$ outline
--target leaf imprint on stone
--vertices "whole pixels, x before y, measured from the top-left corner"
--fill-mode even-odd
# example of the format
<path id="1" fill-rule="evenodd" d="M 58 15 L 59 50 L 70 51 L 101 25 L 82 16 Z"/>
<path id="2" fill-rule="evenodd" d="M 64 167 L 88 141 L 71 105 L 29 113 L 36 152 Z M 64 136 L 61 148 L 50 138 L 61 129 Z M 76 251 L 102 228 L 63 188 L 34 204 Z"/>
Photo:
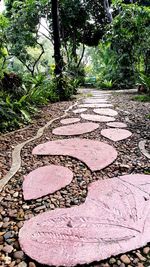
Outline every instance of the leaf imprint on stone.
<path id="1" fill-rule="evenodd" d="M 92 183 L 89 187 L 87 198 L 84 204 L 75 207 L 69 208 L 58 209 L 41 214 L 27 221 L 19 233 L 19 241 L 22 249 L 28 256 L 42 264 L 53 266 L 74 266 L 78 264 L 87 264 L 95 261 L 99 261 L 107 258 L 113 255 L 117 255 L 132 250 L 136 249 L 145 245 L 150 241 L 150 188 L 146 189 L 146 185 L 150 183 L 150 175 L 144 175 L 137 174 L 102 180 Z M 145 183 L 145 188 L 143 192 L 143 184 Z"/>

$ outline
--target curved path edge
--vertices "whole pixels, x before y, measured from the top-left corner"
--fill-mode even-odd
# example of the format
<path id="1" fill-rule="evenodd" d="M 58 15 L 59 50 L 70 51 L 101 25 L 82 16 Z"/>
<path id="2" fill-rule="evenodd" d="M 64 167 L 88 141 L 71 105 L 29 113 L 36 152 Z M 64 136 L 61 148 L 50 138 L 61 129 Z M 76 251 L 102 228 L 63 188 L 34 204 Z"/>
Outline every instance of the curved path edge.
<path id="1" fill-rule="evenodd" d="M 33 141 L 39 138 L 43 135 L 45 129 L 51 125 L 54 121 L 58 120 L 67 116 L 69 111 L 70 110 L 75 106 L 76 106 L 79 100 L 81 100 L 81 98 L 80 97 L 74 104 L 70 106 L 65 110 L 63 115 L 49 121 L 42 127 L 38 129 L 37 134 L 33 137 L 15 146 L 14 150 L 12 152 L 12 162 L 10 170 L 7 173 L 0 181 L 0 193 L 4 187 L 9 181 L 17 172 L 20 169 L 21 165 L 21 151 L 24 146 L 28 143 Z M 0 199 L 2 199 L 1 197 Z"/>
<path id="2" fill-rule="evenodd" d="M 139 148 L 142 154 L 149 159 L 150 159 L 150 155 L 146 149 L 145 150 L 145 145 L 147 140 L 143 140 L 139 142 Z"/>

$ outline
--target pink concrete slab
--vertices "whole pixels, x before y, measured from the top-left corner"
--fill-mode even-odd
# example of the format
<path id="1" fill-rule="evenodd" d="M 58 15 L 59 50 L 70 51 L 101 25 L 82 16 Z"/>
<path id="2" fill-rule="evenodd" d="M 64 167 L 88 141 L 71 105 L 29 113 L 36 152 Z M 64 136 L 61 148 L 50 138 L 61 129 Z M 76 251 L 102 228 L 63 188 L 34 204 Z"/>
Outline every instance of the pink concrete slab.
<path id="1" fill-rule="evenodd" d="M 80 121 L 80 118 L 67 118 L 65 119 L 64 119 L 60 121 L 62 125 L 63 124 L 70 124 L 75 123 Z"/>
<path id="2" fill-rule="evenodd" d="M 106 124 L 108 125 L 106 126 L 117 128 L 125 128 L 128 126 L 124 123 L 120 122 L 111 122 Z"/>
<path id="3" fill-rule="evenodd" d="M 76 114 L 84 112 L 88 109 L 86 108 L 80 108 L 82 109 L 78 109 L 72 110 L 74 111 L 72 112 Z"/>
<path id="4" fill-rule="evenodd" d="M 108 116 L 103 116 L 92 114 L 81 114 L 81 116 L 83 119 L 97 122 L 106 122 L 115 121 L 115 118 Z"/>
<path id="5" fill-rule="evenodd" d="M 66 135 L 64 136 L 71 135 L 78 135 L 86 133 L 91 132 L 99 128 L 99 124 L 95 123 L 76 123 L 78 124 L 73 124 L 66 126 L 59 127 L 54 129 L 52 132 L 53 134 L 58 135 Z"/>
<path id="6" fill-rule="evenodd" d="M 26 176 L 25 176 L 23 184 L 23 191 L 24 199 L 26 200 L 35 199 L 39 198 L 48 194 L 54 193 L 55 191 L 59 190 L 67 185 L 71 182 L 73 178 L 73 174 L 72 171 L 67 168 L 62 166 L 51 165 L 47 166 L 41 167 L 31 172 Z"/>
<path id="7" fill-rule="evenodd" d="M 85 99 L 84 102 L 85 103 L 95 104 L 100 103 L 107 103 L 107 100 L 105 99 Z"/>
<path id="8" fill-rule="evenodd" d="M 109 116 L 117 116 L 118 114 L 118 112 L 112 109 L 108 108 L 102 108 L 98 109 L 94 109 L 94 112 L 97 114 Z"/>
<path id="9" fill-rule="evenodd" d="M 78 105 L 78 107 L 83 108 L 100 108 L 111 107 L 114 105 L 105 103 L 104 104 L 102 103 L 100 104 L 82 104 Z"/>
<path id="10" fill-rule="evenodd" d="M 118 141 L 123 140 L 131 136 L 133 134 L 130 131 L 122 129 L 116 128 L 117 129 L 108 128 L 110 129 L 105 129 L 101 131 L 101 134 L 105 137 L 113 141 Z"/>
<path id="11" fill-rule="evenodd" d="M 39 155 L 62 155 L 67 156 L 67 155 L 78 159 L 85 163 L 92 171 L 100 170 L 111 164 L 117 157 L 117 153 L 116 149 L 109 145 L 102 142 L 86 139 L 75 138 L 71 139 L 66 139 L 54 141 L 51 141 L 37 146 L 33 149 L 32 154 Z"/>
<path id="12" fill-rule="evenodd" d="M 150 240 L 150 175 L 137 175 L 135 174 L 112 179 L 100 180 L 90 185 L 87 198 L 84 204 L 67 209 L 58 209 L 41 214 L 25 222 L 23 227 L 19 233 L 19 240 L 21 247 L 25 253 L 33 259 L 42 264 L 50 266 L 75 266 L 79 264 L 88 264 L 95 261 L 103 260 L 113 255 L 118 255 L 145 246 Z M 145 186 L 143 192 L 143 184 Z"/>

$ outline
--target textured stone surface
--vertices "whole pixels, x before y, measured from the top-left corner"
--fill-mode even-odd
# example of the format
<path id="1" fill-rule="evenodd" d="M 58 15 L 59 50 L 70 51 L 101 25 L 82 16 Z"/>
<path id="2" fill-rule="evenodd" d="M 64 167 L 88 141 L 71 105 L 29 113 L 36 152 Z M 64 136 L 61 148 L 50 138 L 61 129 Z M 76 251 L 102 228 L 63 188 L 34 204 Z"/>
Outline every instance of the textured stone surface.
<path id="1" fill-rule="evenodd" d="M 72 180 L 73 179 L 73 175 L 72 171 L 67 168 L 62 166 L 51 165 L 47 166 L 41 167 L 31 172 L 26 176 L 25 176 L 23 184 L 23 192 L 24 198 L 25 200 L 36 199 L 46 195 L 49 194 L 53 193 L 69 184 Z"/>
<path id="2" fill-rule="evenodd" d="M 66 126 L 63 126 L 56 128 L 52 131 L 53 134 L 58 135 L 78 135 L 86 133 L 91 132 L 97 129 L 100 126 L 96 123 L 79 123 L 70 125 Z"/>
<path id="3" fill-rule="evenodd" d="M 120 122 L 111 122 L 106 124 L 108 125 L 106 126 L 117 128 L 125 128 L 128 126 L 124 123 Z"/>
<path id="4" fill-rule="evenodd" d="M 81 114 L 81 116 L 83 119 L 92 121 L 97 122 L 106 122 L 115 121 L 115 118 L 108 116 L 103 116 L 92 114 Z"/>
<path id="5" fill-rule="evenodd" d="M 107 99 L 101 98 L 102 99 L 98 98 L 100 99 L 95 98 L 97 99 L 86 99 L 85 98 L 84 103 L 88 103 L 92 104 L 95 103 L 93 104 L 102 103 L 107 103 Z"/>
<path id="6" fill-rule="evenodd" d="M 72 110 L 74 111 L 72 112 L 76 114 L 84 112 L 88 109 L 86 108 L 80 108 L 82 109 L 78 109 Z"/>
<path id="7" fill-rule="evenodd" d="M 105 103 L 103 104 L 104 103 L 100 104 L 82 104 L 78 105 L 78 107 L 83 108 L 100 108 L 111 107 L 114 105 Z"/>
<path id="8" fill-rule="evenodd" d="M 146 245 L 150 240 L 150 175 L 135 175 L 137 174 L 98 181 L 89 186 L 88 195 L 85 203 L 79 206 L 73 207 L 69 209 L 57 209 L 53 211 L 46 212 L 31 219 L 25 223 L 19 234 L 19 238 L 20 244 L 25 253 L 40 263 L 52 266 L 74 266 L 78 264 L 86 264 L 108 258 L 113 255 L 122 254 L 128 251 Z"/>
<path id="9" fill-rule="evenodd" d="M 103 108 L 99 109 L 94 109 L 94 112 L 97 114 L 110 116 L 114 116 L 118 115 L 118 112 L 112 109 L 108 108 Z"/>
<path id="10" fill-rule="evenodd" d="M 75 123 L 80 121 L 80 118 L 67 118 L 65 119 L 64 119 L 60 121 L 62 125 L 63 124 L 70 124 Z"/>
<path id="11" fill-rule="evenodd" d="M 117 129 L 113 129 L 109 128 L 111 129 L 105 129 L 101 131 L 101 134 L 105 137 L 113 141 L 119 141 L 127 138 L 131 136 L 133 134 L 130 131 L 122 129 L 116 128 Z"/>
<path id="12" fill-rule="evenodd" d="M 102 142 L 92 140 L 76 138 L 72 138 L 74 139 L 68 139 L 53 141 L 48 142 L 39 145 L 34 148 L 32 153 L 38 155 L 62 155 L 67 156 L 67 155 L 78 159 L 85 163 L 92 171 L 100 170 L 111 164 L 117 157 L 117 153 L 116 149 L 109 145 Z"/>

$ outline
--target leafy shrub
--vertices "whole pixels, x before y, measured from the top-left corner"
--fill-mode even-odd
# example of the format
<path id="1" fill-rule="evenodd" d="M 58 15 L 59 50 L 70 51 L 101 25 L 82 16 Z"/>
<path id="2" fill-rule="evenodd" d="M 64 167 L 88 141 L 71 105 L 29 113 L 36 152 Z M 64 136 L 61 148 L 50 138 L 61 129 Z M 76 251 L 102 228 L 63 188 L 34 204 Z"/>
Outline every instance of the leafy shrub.
<path id="1" fill-rule="evenodd" d="M 18 90 L 18 86 L 20 86 L 21 82 L 18 77 L 13 74 L 12 76 L 7 79 L 5 84 L 9 85 L 11 78 L 13 82 L 13 85 L 0 91 L 0 118 L 1 122 L 0 127 L 0 131 L 3 132 L 8 130 L 12 130 L 20 127 L 21 124 L 28 123 L 31 121 L 31 115 L 37 111 L 37 107 L 40 105 L 46 104 L 50 101 L 51 102 L 56 102 L 58 99 L 54 82 L 48 78 L 46 78 L 42 75 L 38 75 L 34 78 L 26 74 L 23 78 L 21 87 L 25 94 L 19 98 L 19 94 L 17 95 Z"/>
<path id="2" fill-rule="evenodd" d="M 143 85 L 144 85 L 145 88 L 150 95 L 150 76 L 144 75 L 145 74 L 140 74 L 139 79 L 140 83 Z"/>
<path id="3" fill-rule="evenodd" d="M 3 75 L 3 76 L 0 81 L 0 89 L 5 92 L 11 95 L 13 99 L 17 99 L 21 97 L 25 93 L 23 88 L 22 85 L 22 80 L 20 76 L 15 73 L 11 72 L 12 73 L 8 73 L 4 72 Z"/>

